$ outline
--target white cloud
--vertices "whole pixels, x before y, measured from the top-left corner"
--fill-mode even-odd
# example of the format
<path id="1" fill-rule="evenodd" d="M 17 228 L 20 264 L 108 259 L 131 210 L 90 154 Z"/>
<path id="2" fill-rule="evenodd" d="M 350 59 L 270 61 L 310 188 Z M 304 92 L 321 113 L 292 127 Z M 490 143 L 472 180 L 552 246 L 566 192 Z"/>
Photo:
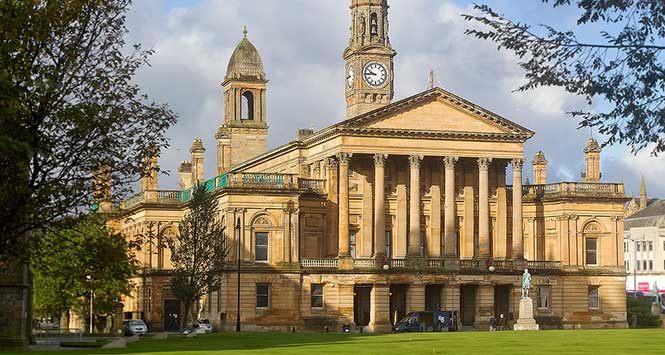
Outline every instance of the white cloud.
<path id="1" fill-rule="evenodd" d="M 348 43 L 350 16 L 347 0 L 202 0 L 194 5 L 171 6 L 164 12 L 164 0 L 142 0 L 135 2 L 129 17 L 130 36 L 127 43 L 139 42 L 156 50 L 151 67 L 141 72 L 136 80 L 154 100 L 168 103 L 181 116 L 178 124 L 169 131 L 173 146 L 162 154 L 161 165 L 172 172 L 172 176 L 161 179 L 161 189 L 176 187 L 178 163 L 189 157 L 189 147 L 193 138 L 201 137 L 206 147 L 206 176 L 211 177 L 215 169 L 215 150 L 214 133 L 223 119 L 221 85 L 229 57 L 241 38 L 242 26 L 248 25 L 250 39 L 261 53 L 269 81 L 268 99 L 269 147 L 293 140 L 297 128 L 311 127 L 322 128 L 345 118 L 343 61 L 340 55 Z M 583 151 L 589 132 L 577 130 L 577 123 L 564 113 L 583 104 L 579 99 L 553 88 L 543 88 L 527 93 L 512 93 L 522 81 L 523 75 L 511 53 L 496 50 L 496 45 L 464 35 L 464 30 L 471 25 L 459 15 L 472 10 L 468 3 L 459 4 L 450 0 L 390 0 L 391 41 L 398 54 L 396 58 L 396 100 L 425 90 L 429 70 L 434 69 L 443 87 L 535 131 L 537 135 L 525 145 L 525 157 L 529 162 L 537 150 L 543 150 L 550 163 L 550 180 L 576 180 L 584 167 Z M 603 153 L 603 176 L 617 181 L 624 177 L 628 185 L 639 184 L 640 173 L 658 171 L 662 176 L 665 163 L 641 155 L 633 159 L 624 147 L 615 147 Z M 665 189 L 653 179 L 650 193 L 665 195 Z M 504 7 L 513 3 L 504 1 L 499 4 Z"/>

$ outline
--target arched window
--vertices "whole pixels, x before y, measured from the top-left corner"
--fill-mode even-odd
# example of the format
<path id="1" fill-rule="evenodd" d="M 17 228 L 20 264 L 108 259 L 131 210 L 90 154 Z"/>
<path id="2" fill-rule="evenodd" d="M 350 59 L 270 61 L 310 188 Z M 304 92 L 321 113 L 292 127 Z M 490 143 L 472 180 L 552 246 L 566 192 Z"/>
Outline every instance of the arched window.
<path id="1" fill-rule="evenodd" d="M 370 18 L 370 34 L 373 35 L 378 35 L 378 27 L 379 29 L 378 22 L 378 17 L 377 13 L 371 13 Z"/>
<path id="2" fill-rule="evenodd" d="M 254 97 L 251 91 L 246 91 L 242 94 L 241 101 L 241 120 L 254 120 Z"/>
<path id="3" fill-rule="evenodd" d="M 586 265 L 598 265 L 598 244 L 599 238 L 602 233 L 601 226 L 596 222 L 590 222 L 584 227 L 585 249 L 585 257 Z"/>

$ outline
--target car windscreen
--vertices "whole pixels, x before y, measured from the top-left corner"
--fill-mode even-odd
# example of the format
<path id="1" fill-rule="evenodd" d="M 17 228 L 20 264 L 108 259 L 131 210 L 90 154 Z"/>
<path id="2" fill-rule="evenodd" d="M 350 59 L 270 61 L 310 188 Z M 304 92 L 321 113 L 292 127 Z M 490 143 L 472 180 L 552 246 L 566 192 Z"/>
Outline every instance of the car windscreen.
<path id="1" fill-rule="evenodd" d="M 131 325 L 138 326 L 143 326 L 146 324 L 141 320 L 131 320 L 133 321 L 129 321 L 130 326 Z"/>

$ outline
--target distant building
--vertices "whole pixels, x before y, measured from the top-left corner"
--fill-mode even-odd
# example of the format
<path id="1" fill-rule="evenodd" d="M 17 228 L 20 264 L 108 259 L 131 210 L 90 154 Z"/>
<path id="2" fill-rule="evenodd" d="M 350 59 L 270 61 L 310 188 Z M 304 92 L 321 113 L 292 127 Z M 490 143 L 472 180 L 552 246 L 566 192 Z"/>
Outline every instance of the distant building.
<path id="1" fill-rule="evenodd" d="M 653 294 L 654 283 L 657 283 L 659 290 L 665 291 L 665 199 L 653 199 L 647 200 L 644 180 L 642 184 L 641 204 L 642 208 L 632 214 L 625 219 L 624 244 L 624 263 L 629 276 L 626 281 L 626 290 L 630 292 L 634 290 L 648 294 Z"/>

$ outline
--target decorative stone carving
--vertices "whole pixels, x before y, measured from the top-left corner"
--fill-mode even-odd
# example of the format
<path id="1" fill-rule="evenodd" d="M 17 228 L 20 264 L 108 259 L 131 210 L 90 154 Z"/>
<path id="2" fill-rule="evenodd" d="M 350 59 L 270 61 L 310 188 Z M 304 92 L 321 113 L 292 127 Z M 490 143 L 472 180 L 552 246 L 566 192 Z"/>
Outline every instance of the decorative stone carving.
<path id="1" fill-rule="evenodd" d="M 423 159 L 423 156 L 421 155 L 412 155 L 410 156 L 409 157 L 410 167 L 413 169 L 419 168 L 421 163 Z"/>
<path id="2" fill-rule="evenodd" d="M 375 166 L 381 167 L 385 167 L 385 165 L 388 155 L 380 153 L 378 153 L 374 155 L 374 160 Z"/>
<path id="3" fill-rule="evenodd" d="M 338 162 L 336 158 L 334 157 L 326 157 L 325 160 L 326 167 L 330 169 L 331 168 L 333 169 L 338 167 Z"/>
<path id="4" fill-rule="evenodd" d="M 523 166 L 524 160 L 522 159 L 516 158 L 511 161 L 511 163 L 513 170 L 519 170 L 521 171 Z"/>
<path id="5" fill-rule="evenodd" d="M 341 152 L 337 154 L 337 158 L 339 162 L 339 164 L 347 165 L 347 167 L 350 163 L 350 161 L 352 154 L 350 153 Z"/>
<path id="6" fill-rule="evenodd" d="M 488 170 L 490 164 L 492 160 L 492 158 L 479 158 L 477 161 L 479 169 L 484 171 Z"/>
<path id="7" fill-rule="evenodd" d="M 443 158 L 444 166 L 448 169 L 454 169 L 457 161 L 458 161 L 458 157 L 448 156 Z"/>

